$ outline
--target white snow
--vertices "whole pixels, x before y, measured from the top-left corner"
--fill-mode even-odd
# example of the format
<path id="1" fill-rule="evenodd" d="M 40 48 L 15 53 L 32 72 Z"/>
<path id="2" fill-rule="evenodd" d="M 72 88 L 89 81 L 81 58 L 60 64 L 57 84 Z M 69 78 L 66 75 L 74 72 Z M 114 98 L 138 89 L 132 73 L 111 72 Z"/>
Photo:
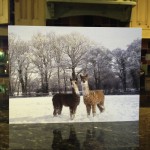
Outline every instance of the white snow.
<path id="1" fill-rule="evenodd" d="M 62 114 L 60 115 L 61 116 L 53 117 L 53 110 L 52 97 L 44 97 L 24 98 L 10 98 L 9 109 L 9 123 L 12 124 L 17 124 L 38 123 L 65 123 L 70 122 L 68 123 L 75 122 L 106 122 L 127 121 L 138 121 L 139 119 L 139 95 L 108 95 L 110 96 L 105 96 L 105 111 L 102 113 L 99 112 L 98 107 L 96 110 L 96 116 L 92 118 L 92 112 L 90 117 L 87 117 L 86 109 L 85 105 L 83 101 L 83 97 L 81 96 L 80 104 L 78 105 L 76 115 L 74 121 L 70 120 L 69 108 L 63 106 Z"/>

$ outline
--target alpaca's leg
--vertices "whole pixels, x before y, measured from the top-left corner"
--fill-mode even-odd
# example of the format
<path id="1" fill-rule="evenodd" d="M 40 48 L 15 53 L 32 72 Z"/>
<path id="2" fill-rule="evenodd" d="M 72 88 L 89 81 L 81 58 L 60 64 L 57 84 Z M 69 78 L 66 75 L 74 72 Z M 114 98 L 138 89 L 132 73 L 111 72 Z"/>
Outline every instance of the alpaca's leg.
<path id="1" fill-rule="evenodd" d="M 58 109 L 54 108 L 53 115 L 56 116 L 57 114 L 57 110 Z"/>
<path id="2" fill-rule="evenodd" d="M 77 106 L 75 106 L 74 109 L 74 114 L 76 114 Z"/>
<path id="3" fill-rule="evenodd" d="M 97 104 L 97 106 L 100 112 L 101 112 L 101 108 L 100 104 Z"/>
<path id="4" fill-rule="evenodd" d="M 72 117 L 73 120 L 75 117 L 77 106 L 76 106 L 71 110 L 73 110 Z"/>
<path id="5" fill-rule="evenodd" d="M 101 113 L 102 112 L 105 110 L 104 104 L 103 106 L 100 102 L 99 104 L 97 104 L 98 107 Z"/>
<path id="6" fill-rule="evenodd" d="M 91 109 L 91 105 L 86 104 L 87 114 L 89 117 L 90 115 Z"/>
<path id="7" fill-rule="evenodd" d="M 61 115 L 62 107 L 64 106 L 61 105 L 58 110 L 58 115 Z"/>
<path id="8" fill-rule="evenodd" d="M 54 116 L 61 115 L 62 107 L 63 106 L 58 106 L 56 107 L 55 105 L 53 113 Z"/>
<path id="9" fill-rule="evenodd" d="M 105 110 L 104 103 L 104 99 L 103 99 L 100 104 L 102 105 L 100 105 L 101 109 L 101 113 L 102 112 Z"/>
<path id="10" fill-rule="evenodd" d="M 72 120 L 75 118 L 75 114 L 73 113 L 71 117 L 71 121 Z"/>
<path id="11" fill-rule="evenodd" d="M 105 109 L 104 105 L 100 105 L 101 110 L 100 108 L 101 112 L 103 112 Z"/>
<path id="12" fill-rule="evenodd" d="M 96 114 L 96 105 L 92 105 L 92 108 L 93 118 Z"/>
<path id="13" fill-rule="evenodd" d="M 74 119 L 73 108 L 70 107 L 70 119 L 73 120 Z"/>

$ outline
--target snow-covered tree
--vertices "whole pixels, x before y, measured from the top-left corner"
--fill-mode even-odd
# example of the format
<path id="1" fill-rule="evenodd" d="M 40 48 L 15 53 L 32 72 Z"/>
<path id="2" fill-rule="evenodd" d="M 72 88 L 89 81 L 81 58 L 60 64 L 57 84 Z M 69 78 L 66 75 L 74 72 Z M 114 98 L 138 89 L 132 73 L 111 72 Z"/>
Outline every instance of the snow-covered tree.
<path id="1" fill-rule="evenodd" d="M 112 53 L 113 55 L 113 67 L 116 75 L 120 78 L 123 88 L 123 89 L 125 92 L 127 87 L 132 88 L 130 87 L 138 89 L 139 88 L 140 74 L 140 68 L 141 50 L 141 40 L 137 39 L 136 39 L 129 45 L 128 46 L 126 50 L 119 49 L 119 48 L 114 50 Z"/>
<path id="2" fill-rule="evenodd" d="M 72 34 L 64 35 L 63 39 L 64 47 L 63 51 L 66 57 L 65 58 L 67 59 L 68 65 L 68 69 L 69 67 L 72 71 L 72 78 L 76 78 L 76 68 L 80 66 L 82 64 L 84 56 L 86 53 L 89 48 L 90 50 L 90 41 L 82 35 L 78 33 L 70 33 Z"/>
<path id="3" fill-rule="evenodd" d="M 86 64 L 87 70 L 86 68 L 87 72 L 91 72 L 92 77 L 93 75 L 95 86 L 95 88 L 98 89 L 102 88 L 102 83 L 109 75 L 110 73 L 111 75 L 111 53 L 105 48 L 101 46 L 98 46 L 100 47 L 90 49 L 90 51 L 86 54 L 85 58 L 85 62 L 87 65 Z"/>
<path id="4" fill-rule="evenodd" d="M 48 34 L 47 36 L 41 33 L 38 33 L 34 35 L 31 41 L 30 48 L 31 53 L 32 51 L 32 56 L 31 54 L 30 58 L 35 66 L 38 73 L 41 79 L 41 89 L 43 93 L 48 93 L 48 89 L 49 89 L 48 85 L 48 81 L 50 78 L 52 74 L 53 64 L 52 58 L 53 58 L 52 50 L 53 46 L 53 38 L 54 34 Z"/>
<path id="5" fill-rule="evenodd" d="M 128 60 L 127 58 L 128 73 L 130 77 L 130 82 L 132 83 L 132 87 L 138 89 L 140 85 L 139 80 L 140 82 L 140 70 L 141 54 L 141 40 L 139 39 L 134 40 L 129 46 L 128 44 L 127 53 Z"/>
<path id="6" fill-rule="evenodd" d="M 28 78 L 29 75 L 28 72 L 30 68 L 30 62 L 28 58 L 29 47 L 27 42 L 25 42 L 21 40 L 15 36 L 11 34 L 10 33 L 9 40 L 9 51 L 10 75 L 10 94 L 12 94 L 12 84 L 14 84 L 14 81 L 12 80 L 16 80 L 15 86 L 16 84 L 18 87 L 14 87 L 18 89 L 19 92 L 19 86 L 21 85 L 21 90 L 23 95 L 25 95 L 27 94 Z"/>
<path id="7" fill-rule="evenodd" d="M 14 34 L 10 33 L 9 34 L 8 38 L 9 36 L 9 52 L 8 50 L 9 56 L 9 76 L 10 74 L 9 79 L 9 94 L 12 95 L 14 94 L 16 87 L 16 85 L 14 81 L 16 80 L 14 79 L 15 73 L 15 68 L 14 64 L 15 58 L 16 41 L 14 40 L 16 40 L 16 36 Z"/>
<path id="8" fill-rule="evenodd" d="M 63 41 L 61 37 L 56 37 L 56 35 L 53 39 L 53 53 L 55 64 L 55 66 L 57 69 L 58 85 L 58 90 L 60 94 L 60 76 L 61 66 L 65 66 L 63 64 L 63 53 L 64 45 Z"/>
<path id="9" fill-rule="evenodd" d="M 128 70 L 127 65 L 127 57 L 126 53 L 127 55 L 126 51 L 119 48 L 118 48 L 114 50 L 113 49 L 112 55 L 113 53 L 113 68 L 116 75 L 120 78 L 123 88 L 124 91 L 126 91 L 126 87 L 127 87 L 126 83 L 127 75 L 127 68 Z"/>

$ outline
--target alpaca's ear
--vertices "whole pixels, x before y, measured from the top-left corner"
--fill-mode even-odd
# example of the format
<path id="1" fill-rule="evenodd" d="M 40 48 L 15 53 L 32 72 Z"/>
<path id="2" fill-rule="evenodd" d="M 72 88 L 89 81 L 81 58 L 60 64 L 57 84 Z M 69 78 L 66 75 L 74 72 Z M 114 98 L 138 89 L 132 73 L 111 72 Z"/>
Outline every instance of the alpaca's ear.
<path id="1" fill-rule="evenodd" d="M 88 74 L 84 75 L 87 77 L 88 77 Z"/>

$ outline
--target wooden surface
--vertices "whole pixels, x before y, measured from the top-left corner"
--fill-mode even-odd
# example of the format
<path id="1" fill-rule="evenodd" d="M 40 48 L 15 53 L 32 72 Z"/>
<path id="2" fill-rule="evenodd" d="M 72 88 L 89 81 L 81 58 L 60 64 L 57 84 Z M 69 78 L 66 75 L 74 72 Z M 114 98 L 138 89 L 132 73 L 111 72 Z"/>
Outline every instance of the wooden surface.
<path id="1" fill-rule="evenodd" d="M 136 0 L 47 0 L 47 2 L 62 2 L 77 3 L 87 3 L 102 4 L 116 4 L 131 5 L 136 5 Z"/>
<path id="2" fill-rule="evenodd" d="M 9 0 L 0 0 L 0 24 L 8 24 L 9 22 Z"/>
<path id="3" fill-rule="evenodd" d="M 0 27 L 0 36 L 8 36 L 8 28 L 6 27 Z"/>
<path id="4" fill-rule="evenodd" d="M 45 25 L 46 21 L 46 16 L 45 18 L 46 10 L 46 5 L 45 0 L 16 0 L 14 1 L 15 3 L 15 25 L 40 25 L 38 26 L 43 25 Z"/>
<path id="5" fill-rule="evenodd" d="M 138 27 L 143 29 L 142 36 L 144 38 L 150 38 L 150 1 L 148 0 L 137 0 L 137 5 L 133 7 L 132 12 L 131 20 L 130 25 L 132 27 Z"/>

